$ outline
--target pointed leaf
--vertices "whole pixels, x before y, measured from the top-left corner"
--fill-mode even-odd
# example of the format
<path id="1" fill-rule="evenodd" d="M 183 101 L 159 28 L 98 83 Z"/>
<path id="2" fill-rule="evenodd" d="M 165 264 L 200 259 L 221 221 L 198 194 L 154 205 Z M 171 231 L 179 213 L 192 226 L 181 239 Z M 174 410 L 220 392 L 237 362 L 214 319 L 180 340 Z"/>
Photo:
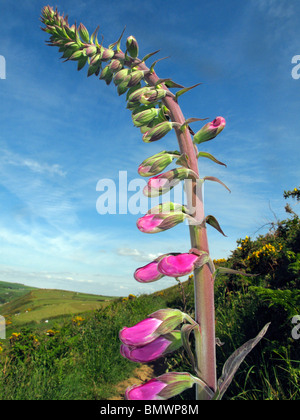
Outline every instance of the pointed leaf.
<path id="1" fill-rule="evenodd" d="M 250 277 L 254 277 L 258 275 L 259 274 L 251 274 L 243 272 L 239 270 L 236 270 L 225 267 L 218 267 L 215 272 L 214 275 L 215 278 L 219 273 L 230 274 L 237 274 Z"/>
<path id="2" fill-rule="evenodd" d="M 222 230 L 217 220 L 214 216 L 210 215 L 206 217 L 204 221 L 213 227 L 217 230 L 223 235 L 226 236 Z"/>
<path id="3" fill-rule="evenodd" d="M 125 26 L 118 40 L 114 43 L 109 45 L 109 49 L 112 49 L 116 46 L 117 51 L 119 52 L 120 50 L 120 46 L 121 40 L 126 29 L 126 26 Z"/>
<path id="4" fill-rule="evenodd" d="M 155 66 L 158 62 L 163 60 L 169 58 L 169 56 L 165 57 L 164 57 L 157 60 L 151 65 L 150 69 L 150 73 L 153 73 L 154 72 L 154 68 Z"/>
<path id="5" fill-rule="evenodd" d="M 219 161 L 212 155 L 206 152 L 198 152 L 197 156 L 198 158 L 201 157 L 205 157 L 210 159 L 216 163 L 224 166 L 227 167 L 227 165 L 226 164 Z"/>
<path id="6" fill-rule="evenodd" d="M 203 180 L 208 180 L 217 182 L 224 186 L 229 192 L 231 192 L 229 188 L 221 181 L 217 178 L 216 177 L 212 177 L 208 176 L 209 177 L 204 177 Z"/>
<path id="7" fill-rule="evenodd" d="M 93 44 L 94 42 L 95 37 L 96 37 L 98 32 L 100 28 L 100 26 L 97 26 L 97 27 L 93 33 L 92 34 L 90 38 L 90 44 Z"/>
<path id="8" fill-rule="evenodd" d="M 230 384 L 236 372 L 241 364 L 245 358 L 264 336 L 269 328 L 270 322 L 264 326 L 264 327 L 260 332 L 255 338 L 248 341 L 235 351 L 228 359 L 224 364 L 221 378 L 218 381 L 218 389 L 214 398 L 215 399 L 220 400 L 226 391 Z"/>
<path id="9" fill-rule="evenodd" d="M 157 50 L 157 51 L 147 54 L 141 61 L 141 62 L 145 62 L 147 59 L 156 54 L 161 50 Z"/>
<path id="10" fill-rule="evenodd" d="M 192 89 L 202 84 L 203 83 L 199 83 L 190 87 L 185 88 L 177 92 L 176 91 L 175 97 L 176 95 L 176 99 L 178 99 L 178 97 Z"/>

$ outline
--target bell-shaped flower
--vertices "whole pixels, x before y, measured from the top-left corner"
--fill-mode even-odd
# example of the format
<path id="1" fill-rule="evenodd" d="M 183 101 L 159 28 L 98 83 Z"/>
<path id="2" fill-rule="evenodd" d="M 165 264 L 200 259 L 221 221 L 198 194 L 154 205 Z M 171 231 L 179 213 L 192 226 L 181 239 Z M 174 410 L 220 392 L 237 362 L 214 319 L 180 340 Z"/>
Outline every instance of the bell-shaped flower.
<path id="1" fill-rule="evenodd" d="M 119 337 L 123 344 L 130 346 L 142 346 L 152 342 L 161 334 L 156 334 L 156 331 L 163 321 L 159 319 L 150 317 L 152 318 L 147 318 L 141 321 L 135 325 L 131 327 L 125 327 L 119 332 Z"/>
<path id="2" fill-rule="evenodd" d="M 120 341 L 127 346 L 136 347 L 142 347 L 152 342 L 158 337 L 169 333 L 175 329 L 178 325 L 182 323 L 186 316 L 184 313 L 176 309 L 162 309 L 153 313 L 147 318 L 139 322 L 135 325 L 131 327 L 124 327 L 119 334 Z"/>
<path id="3" fill-rule="evenodd" d="M 205 125 L 194 135 L 193 139 L 194 143 L 198 144 L 204 142 L 211 140 L 217 136 L 224 128 L 226 124 L 226 122 L 224 118 L 219 116 L 215 118 L 212 122 L 210 122 Z"/>
<path id="4" fill-rule="evenodd" d="M 173 227 L 182 222 L 186 219 L 187 215 L 179 211 L 174 211 L 167 213 L 151 214 L 147 214 L 137 220 L 137 226 L 140 231 L 146 233 L 152 234 L 167 230 Z"/>
<path id="5" fill-rule="evenodd" d="M 160 336 L 150 343 L 143 346 L 139 347 L 128 346 L 124 344 L 121 345 L 120 350 L 121 355 L 134 362 L 143 363 L 147 363 L 155 360 L 171 352 L 175 351 L 182 346 L 181 333 L 180 331 L 173 331 L 168 334 Z"/>
<path id="6" fill-rule="evenodd" d="M 158 264 L 162 257 L 164 256 L 161 256 L 148 264 L 142 267 L 140 267 L 136 270 L 134 274 L 134 278 L 139 282 L 143 283 L 147 283 L 156 281 L 165 276 L 159 272 L 158 269 Z"/>
<path id="7" fill-rule="evenodd" d="M 165 400 L 177 395 L 181 393 L 185 390 L 192 387 L 197 381 L 197 379 L 188 373 L 182 373 L 173 372 L 164 374 L 145 383 L 141 385 L 131 387 L 126 390 L 125 397 L 128 400 Z"/>
<path id="8" fill-rule="evenodd" d="M 191 253 L 180 253 L 178 254 L 172 254 L 168 255 L 160 260 L 157 267 L 158 272 L 166 276 L 173 277 L 179 277 L 187 275 L 194 271 L 195 264 L 199 259 L 199 255 Z"/>

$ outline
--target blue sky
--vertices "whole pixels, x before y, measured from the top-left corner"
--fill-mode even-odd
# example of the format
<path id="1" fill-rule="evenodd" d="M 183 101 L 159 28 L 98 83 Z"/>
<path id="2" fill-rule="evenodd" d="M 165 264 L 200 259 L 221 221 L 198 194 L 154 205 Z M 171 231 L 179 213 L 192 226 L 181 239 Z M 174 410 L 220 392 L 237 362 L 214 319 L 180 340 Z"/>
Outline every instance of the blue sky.
<path id="1" fill-rule="evenodd" d="M 57 49 L 45 46 L 47 35 L 40 30 L 39 13 L 46 2 L 26 0 L 17 3 L 0 0 L 0 54 L 6 61 L 6 79 L 0 79 L 0 280 L 19 282 L 38 287 L 57 288 L 109 295 L 149 293 L 174 284 L 173 280 L 165 278 L 156 283 L 141 285 L 133 279 L 133 271 L 159 254 L 174 251 L 184 252 L 189 249 L 188 227 L 183 224 L 161 234 L 149 235 L 140 233 L 135 226 L 138 215 L 100 215 L 95 208 L 100 192 L 95 190 L 99 180 L 105 178 L 118 180 L 119 171 L 128 171 L 128 180 L 137 178 L 137 166 L 147 157 L 162 150 L 174 150 L 178 146 L 173 132 L 154 144 L 143 144 L 138 128 L 133 127 L 124 96 L 118 97 L 115 87 L 93 77 L 87 78 L 85 69 L 77 73 L 75 62 L 61 63 Z M 283 191 L 299 186 L 299 139 L 300 81 L 292 78 L 292 57 L 300 53 L 300 3 L 296 0 L 199 0 L 186 3 L 179 1 L 76 1 L 64 0 L 51 4 L 69 16 L 69 22 L 83 22 L 91 33 L 99 24 L 105 46 L 117 40 L 126 24 L 125 36 L 134 35 L 139 43 L 141 57 L 160 48 L 157 58 L 171 56 L 157 65 L 156 70 L 161 78 L 169 77 L 186 87 L 201 82 L 201 86 L 179 98 L 185 116 L 212 119 L 219 115 L 227 119 L 227 127 L 214 141 L 204 144 L 200 150 L 210 152 L 227 165 L 227 169 L 204 159 L 200 161 L 200 173 L 204 176 L 217 176 L 231 188 L 231 195 L 217 183 L 205 184 L 205 213 L 216 216 L 227 237 L 209 228 L 210 251 L 213 258 L 227 257 L 235 247 L 237 238 L 264 233 L 263 225 L 285 217 Z M 193 123 L 194 131 L 201 129 L 201 123 Z"/>

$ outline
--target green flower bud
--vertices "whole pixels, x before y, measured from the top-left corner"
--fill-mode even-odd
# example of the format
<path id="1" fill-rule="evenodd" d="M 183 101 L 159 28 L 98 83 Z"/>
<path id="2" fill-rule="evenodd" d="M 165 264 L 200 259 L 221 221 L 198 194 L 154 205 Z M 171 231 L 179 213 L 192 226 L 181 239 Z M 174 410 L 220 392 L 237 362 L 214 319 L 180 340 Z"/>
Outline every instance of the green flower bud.
<path id="1" fill-rule="evenodd" d="M 81 23 L 80 24 L 78 28 L 78 31 L 83 41 L 87 43 L 89 42 L 89 33 L 86 27 Z"/>
<path id="2" fill-rule="evenodd" d="M 172 130 L 174 123 L 166 121 L 166 122 L 161 123 L 152 128 L 145 133 L 142 138 L 144 142 L 151 142 L 156 141 L 160 139 L 165 136 L 168 132 Z"/>
<path id="3" fill-rule="evenodd" d="M 136 40 L 133 36 L 129 36 L 127 39 L 126 44 L 127 51 L 132 58 L 137 58 L 138 54 L 138 50 L 139 50 L 137 41 Z"/>
<path id="4" fill-rule="evenodd" d="M 178 152 L 172 152 L 170 153 L 166 151 L 162 151 L 146 159 L 139 165 L 138 172 L 140 175 L 146 177 L 158 175 L 161 172 L 172 162 L 174 158 L 178 158 L 181 154 Z"/>
<path id="5" fill-rule="evenodd" d="M 108 65 L 104 67 L 100 75 L 100 79 L 105 80 L 105 81 L 108 86 L 111 82 L 113 77 L 113 74 Z"/>
<path id="6" fill-rule="evenodd" d="M 145 72 L 141 70 L 136 70 L 138 71 L 133 71 L 130 75 L 130 81 L 129 79 L 128 87 L 131 87 L 136 85 L 139 84 L 142 79 L 143 79 Z"/>
<path id="7" fill-rule="evenodd" d="M 103 61 L 107 61 L 111 59 L 114 55 L 114 51 L 111 49 L 107 48 L 103 48 L 101 58 Z"/>
<path id="8" fill-rule="evenodd" d="M 132 119 L 135 126 L 140 127 L 149 123 L 156 117 L 158 113 L 158 109 L 156 108 L 151 108 L 140 112 L 132 115 Z"/>
<path id="9" fill-rule="evenodd" d="M 110 62 L 109 66 L 112 72 L 116 72 L 121 70 L 123 66 L 123 65 L 119 60 L 115 59 L 114 59 Z"/>
<path id="10" fill-rule="evenodd" d="M 89 58 L 90 57 L 94 56 L 97 52 L 97 47 L 95 45 L 91 45 L 87 48 L 86 49 L 86 54 Z"/>
<path id="11" fill-rule="evenodd" d="M 121 70 L 116 73 L 113 79 L 114 80 L 114 84 L 117 85 L 124 81 L 124 78 L 129 75 L 130 70 L 126 68 Z"/>

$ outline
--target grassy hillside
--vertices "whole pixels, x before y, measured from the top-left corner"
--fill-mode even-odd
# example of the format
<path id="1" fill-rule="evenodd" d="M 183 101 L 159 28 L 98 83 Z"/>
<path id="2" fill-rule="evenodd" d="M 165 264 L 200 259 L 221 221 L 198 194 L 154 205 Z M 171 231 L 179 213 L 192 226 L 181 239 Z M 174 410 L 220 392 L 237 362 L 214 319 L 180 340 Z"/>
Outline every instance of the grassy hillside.
<path id="1" fill-rule="evenodd" d="M 13 300 L 5 304 L 0 307 L 0 314 L 8 320 L 8 330 L 19 328 L 26 325 L 37 324 L 69 315 L 73 315 L 101 308 L 115 298 L 105 296 L 95 295 L 61 290 L 49 289 L 33 289 L 28 292 Z"/>
<path id="2" fill-rule="evenodd" d="M 23 285 L 24 284 L 6 282 L 0 281 L 0 306 L 5 303 L 9 302 L 19 297 L 20 297 L 29 292 L 35 288 Z"/>

